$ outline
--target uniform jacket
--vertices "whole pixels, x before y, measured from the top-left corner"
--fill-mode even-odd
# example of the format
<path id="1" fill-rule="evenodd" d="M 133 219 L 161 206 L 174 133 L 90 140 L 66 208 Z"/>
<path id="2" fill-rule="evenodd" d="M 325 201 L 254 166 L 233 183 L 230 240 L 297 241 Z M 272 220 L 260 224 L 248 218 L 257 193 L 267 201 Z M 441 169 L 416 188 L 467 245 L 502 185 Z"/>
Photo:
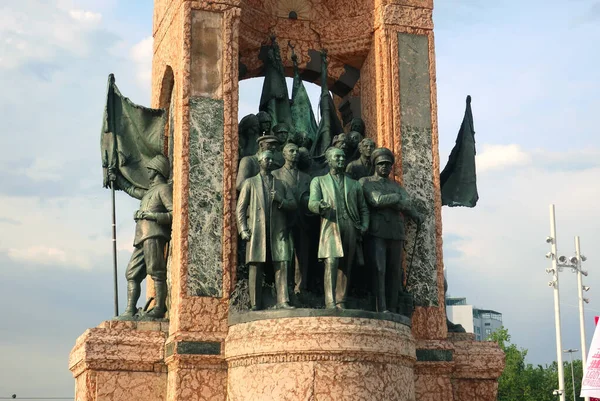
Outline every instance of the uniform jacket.
<path id="1" fill-rule="evenodd" d="M 266 241 L 270 241 L 271 256 L 274 262 L 291 261 L 293 252 L 289 226 L 286 212 L 294 211 L 297 206 L 292 193 L 283 182 L 273 176 L 273 184 L 275 189 L 284 199 L 282 204 L 271 200 L 270 227 L 270 238 L 267 237 L 265 206 L 265 201 L 271 198 L 270 194 L 264 194 L 262 175 L 258 174 L 244 181 L 239 195 L 236 212 L 239 233 L 249 229 L 251 236 L 246 248 L 246 263 L 257 263 L 266 262 Z"/>
<path id="2" fill-rule="evenodd" d="M 134 241 L 134 246 L 138 247 L 143 241 L 149 238 L 163 238 L 168 241 L 171 239 L 171 229 L 173 205 L 173 189 L 171 184 L 165 183 L 160 183 L 152 186 L 147 190 L 133 186 L 119 176 L 117 180 L 121 188 L 131 196 L 141 200 L 139 212 L 152 212 L 156 214 L 157 220 L 153 221 L 144 219 L 137 220 Z"/>
<path id="3" fill-rule="evenodd" d="M 412 215 L 413 211 L 407 191 L 401 185 L 394 181 L 389 179 L 382 179 L 374 175 L 373 176 L 365 177 L 359 181 L 363 188 L 365 198 L 368 204 L 370 212 L 370 216 L 369 235 L 385 239 L 400 240 L 405 240 L 405 221 L 404 214 Z M 402 201 L 398 204 L 397 200 L 393 200 L 391 194 L 397 194 L 401 196 Z"/>
<path id="4" fill-rule="evenodd" d="M 321 200 L 329 203 L 332 207 L 325 215 L 321 215 L 321 224 L 318 255 L 318 258 L 339 258 L 344 256 L 341 237 L 338 222 L 338 215 L 337 211 L 343 204 L 340 202 L 345 202 L 350 219 L 357 230 L 366 230 L 369 225 L 369 211 L 363 193 L 361 185 L 356 181 L 344 175 L 344 199 L 337 199 L 334 179 L 329 173 L 325 175 L 313 178 L 311 182 L 310 189 L 309 210 L 316 214 L 320 214 L 319 209 L 319 204 Z"/>

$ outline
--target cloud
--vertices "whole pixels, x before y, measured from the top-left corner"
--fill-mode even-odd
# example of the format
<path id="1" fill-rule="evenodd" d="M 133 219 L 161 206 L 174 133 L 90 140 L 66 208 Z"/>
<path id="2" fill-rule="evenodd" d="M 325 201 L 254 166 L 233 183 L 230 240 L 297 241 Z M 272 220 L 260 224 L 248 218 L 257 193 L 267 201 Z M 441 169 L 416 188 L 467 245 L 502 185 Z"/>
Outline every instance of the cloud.
<path id="1" fill-rule="evenodd" d="M 476 208 L 443 208 L 444 248 L 444 262 L 448 272 L 449 291 L 455 296 L 466 296 L 469 303 L 504 313 L 504 323 L 511 333 L 516 344 L 529 350 L 529 360 L 536 363 L 549 363 L 555 358 L 545 350 L 554 349 L 554 336 L 540 336 L 539 333 L 553 332 L 552 307 L 552 293 L 546 285 L 550 277 L 544 272 L 549 262 L 543 256 L 550 250 L 544 239 L 549 233 L 549 204 L 556 204 L 558 241 L 559 253 L 570 256 L 574 252 L 573 235 L 581 236 L 583 253 L 594 251 L 592 246 L 600 241 L 600 233 L 597 229 L 600 213 L 597 204 L 600 187 L 597 178 L 600 174 L 600 161 L 589 163 L 599 149 L 595 148 L 563 153 L 543 149 L 527 152 L 518 147 L 493 151 L 513 157 L 490 159 L 499 161 L 488 164 L 489 168 L 478 180 L 480 200 Z M 563 328 L 564 344 L 577 342 L 577 314 L 563 306 Z M 573 274 L 562 273 L 561 298 L 564 303 L 576 305 L 576 285 Z M 583 281 L 593 288 L 600 288 L 600 276 L 591 274 Z M 585 168 L 570 168 L 569 162 L 577 163 L 579 159 L 586 160 Z M 548 168 L 557 162 L 561 168 Z"/>
<path id="2" fill-rule="evenodd" d="M 500 145 L 482 144 L 482 151 L 476 156 L 477 169 L 478 173 L 493 170 L 498 170 L 510 167 L 525 165 L 531 163 L 531 156 L 527 153 L 517 144 Z"/>
<path id="3" fill-rule="evenodd" d="M 41 266 L 80 267 L 86 269 L 90 267 L 90 264 L 88 260 L 70 256 L 64 250 L 56 248 L 40 245 L 42 246 L 34 246 L 26 248 L 18 249 L 11 248 L 6 251 L 9 258 L 16 262 L 22 262 L 32 264 L 36 264 Z"/>
<path id="4" fill-rule="evenodd" d="M 136 78 L 139 85 L 144 88 L 149 88 L 151 85 L 152 65 L 153 49 L 153 37 L 149 36 L 132 46 L 130 53 L 130 57 L 137 67 L 137 71 Z"/>
<path id="5" fill-rule="evenodd" d="M 79 10 L 70 10 L 69 13 L 70 17 L 75 20 L 81 22 L 94 24 L 99 23 L 102 19 L 102 14 L 89 11 Z"/>

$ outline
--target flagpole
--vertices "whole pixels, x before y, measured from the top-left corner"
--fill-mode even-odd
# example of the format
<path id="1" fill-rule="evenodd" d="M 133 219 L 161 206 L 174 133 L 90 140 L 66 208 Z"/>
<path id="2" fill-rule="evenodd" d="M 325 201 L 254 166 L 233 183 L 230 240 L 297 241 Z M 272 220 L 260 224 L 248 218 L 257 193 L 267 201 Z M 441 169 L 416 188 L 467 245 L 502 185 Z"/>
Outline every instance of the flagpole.
<path id="1" fill-rule="evenodd" d="M 112 216 L 112 231 L 113 265 L 113 277 L 114 299 L 114 314 L 116 318 L 119 314 L 118 297 L 118 281 L 117 252 L 116 229 L 116 213 L 115 190 L 115 181 L 114 178 L 111 182 Z M 115 78 L 113 74 L 109 74 L 109 79 L 108 102 L 109 112 L 108 123 L 110 131 L 113 137 L 113 159 L 115 163 L 118 156 L 116 151 L 117 143 L 114 119 L 115 118 L 114 101 L 114 88 Z"/>
<path id="2" fill-rule="evenodd" d="M 115 317 L 119 315 L 118 298 L 118 291 L 117 268 L 117 253 L 116 230 L 116 216 L 115 193 L 115 185 L 114 181 L 111 181 L 111 187 L 112 209 L 112 237 L 113 259 L 113 268 L 114 290 L 114 313 Z"/>

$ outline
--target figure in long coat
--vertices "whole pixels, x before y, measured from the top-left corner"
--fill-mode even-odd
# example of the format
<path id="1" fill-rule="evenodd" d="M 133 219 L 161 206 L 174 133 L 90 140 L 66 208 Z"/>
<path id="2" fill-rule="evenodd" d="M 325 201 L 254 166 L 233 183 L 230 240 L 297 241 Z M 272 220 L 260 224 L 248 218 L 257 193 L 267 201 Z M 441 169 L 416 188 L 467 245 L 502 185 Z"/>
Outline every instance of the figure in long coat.
<path id="1" fill-rule="evenodd" d="M 293 143 L 287 143 L 283 150 L 283 155 L 286 162 L 282 168 L 273 171 L 273 176 L 286 183 L 294 196 L 298 207 L 296 212 L 288 214 L 288 224 L 290 225 L 294 247 L 294 293 L 299 294 L 307 289 L 309 259 L 311 242 L 309 237 L 314 219 L 308 216 L 308 206 L 311 177 L 298 169 L 299 151 L 299 147 Z"/>
<path id="2" fill-rule="evenodd" d="M 345 160 L 345 155 L 343 150 L 336 148 L 329 148 L 326 153 L 327 160 L 331 171 L 326 175 L 313 178 L 310 188 L 309 210 L 321 216 L 321 223 L 318 258 L 324 260 L 325 268 L 324 286 L 326 308 L 346 309 L 345 305 L 351 276 L 351 269 L 357 257 L 361 260 L 362 252 L 362 235 L 367 231 L 369 224 L 369 211 L 363 193 L 361 185 L 344 174 Z"/>
<path id="3" fill-rule="evenodd" d="M 246 252 L 246 262 L 249 266 L 249 285 L 251 306 L 252 310 L 259 310 L 262 306 L 262 288 L 264 265 L 271 262 L 275 272 L 275 280 L 278 308 L 290 308 L 287 281 L 287 274 L 293 253 L 290 230 L 286 213 L 296 210 L 297 205 L 293 195 L 284 183 L 271 175 L 274 165 L 273 160 L 274 154 L 270 151 L 263 151 L 258 154 L 258 159 L 260 166 L 260 173 L 244 181 L 239 194 L 236 213 L 239 233 L 243 241 L 247 241 Z"/>

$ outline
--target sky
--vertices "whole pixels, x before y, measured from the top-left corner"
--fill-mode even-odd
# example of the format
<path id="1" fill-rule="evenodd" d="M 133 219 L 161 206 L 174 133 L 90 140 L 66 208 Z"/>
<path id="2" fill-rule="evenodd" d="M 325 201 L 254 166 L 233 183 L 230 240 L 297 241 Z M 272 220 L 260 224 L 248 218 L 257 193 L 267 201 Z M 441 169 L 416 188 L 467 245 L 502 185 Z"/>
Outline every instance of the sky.
<path id="1" fill-rule="evenodd" d="M 593 334 L 593 316 L 600 314 L 600 275 L 598 266 L 600 175 L 600 139 L 598 135 L 599 87 L 600 2 L 593 0 L 532 0 L 528 1 L 439 0 L 434 11 L 440 151 L 443 168 L 453 144 L 464 113 L 465 97 L 471 94 L 478 153 L 477 162 L 480 201 L 475 209 L 443 209 L 444 259 L 451 296 L 461 296 L 477 307 L 500 311 L 514 343 L 529 350 L 528 362 L 544 364 L 556 359 L 552 290 L 545 270 L 551 263 L 543 256 L 550 250 L 544 239 L 549 235 L 549 203 L 556 204 L 559 255 L 574 253 L 573 237 L 579 234 L 589 276 L 583 282 L 591 287 L 586 313 L 588 344 Z M 110 226 L 110 193 L 102 188 L 99 142 L 107 75 L 115 72 L 120 91 L 137 103 L 149 106 L 152 47 L 152 1 L 115 0 L 5 0 L 0 5 L 0 113 L 2 144 L 0 190 L 0 298 L 3 314 L 0 324 L 0 398 L 14 394 L 23 397 L 72 397 L 74 381 L 67 367 L 68 355 L 78 335 L 113 316 Z M 565 270 L 560 277 L 563 348 L 579 348 L 576 276 Z M 123 271 L 130 256 L 134 225 L 132 215 L 139 203 L 120 192 L 117 197 L 121 310 L 125 301 Z M 240 114 L 256 110 L 260 81 L 242 81 L 240 97 Z"/>

